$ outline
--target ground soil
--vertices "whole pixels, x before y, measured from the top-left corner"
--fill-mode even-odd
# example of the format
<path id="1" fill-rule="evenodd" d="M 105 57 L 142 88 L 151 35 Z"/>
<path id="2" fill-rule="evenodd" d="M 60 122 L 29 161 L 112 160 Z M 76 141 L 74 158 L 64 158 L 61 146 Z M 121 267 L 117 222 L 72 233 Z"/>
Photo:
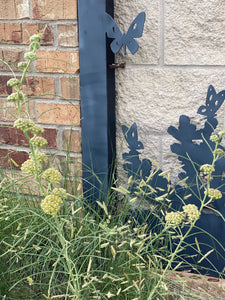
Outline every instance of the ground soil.
<path id="1" fill-rule="evenodd" d="M 175 293 L 170 299 L 205 299 L 203 300 L 209 299 L 220 300 L 225 299 L 225 279 L 220 279 L 213 277 L 206 276 L 195 274 L 188 272 L 173 271 L 169 272 L 167 277 L 168 283 L 173 282 L 170 287 Z M 184 295 L 179 297 L 179 294 Z"/>

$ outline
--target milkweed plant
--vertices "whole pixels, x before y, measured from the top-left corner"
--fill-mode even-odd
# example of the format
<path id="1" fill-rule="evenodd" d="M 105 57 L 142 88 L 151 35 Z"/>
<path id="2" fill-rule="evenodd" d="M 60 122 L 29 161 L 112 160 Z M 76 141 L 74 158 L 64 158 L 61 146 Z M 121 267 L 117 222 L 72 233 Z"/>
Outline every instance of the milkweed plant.
<path id="1" fill-rule="evenodd" d="M 37 58 L 36 53 L 40 46 L 43 33 L 30 36 L 29 52 L 25 53 L 24 60 L 18 64 L 18 68 L 22 71 L 22 75 L 19 79 L 15 76 L 8 81 L 7 85 L 13 88 L 13 93 L 8 96 L 7 100 L 14 103 L 18 113 L 18 117 L 15 121 L 13 127 L 22 131 L 29 144 L 29 157 L 21 166 L 21 181 L 26 178 L 37 184 L 39 192 L 35 199 L 33 207 L 30 206 L 29 196 L 33 199 L 34 195 L 27 195 L 17 192 L 13 189 L 15 181 L 8 183 L 5 177 L 1 183 L 0 221 L 1 227 L 0 258 L 5 261 L 5 268 L 2 273 L 6 283 L 6 288 L 0 286 L 5 298 L 14 294 L 16 299 L 22 297 L 28 299 L 75 299 L 79 300 L 98 299 L 118 299 L 137 300 L 166 299 L 173 294 L 173 286 L 170 281 L 166 279 L 166 274 L 174 265 L 185 240 L 199 219 L 204 208 L 217 199 L 222 197 L 221 191 L 209 187 L 216 160 L 225 155 L 218 147 L 225 133 L 224 132 L 214 133 L 211 137 L 216 146 L 213 152 L 213 159 L 211 164 L 201 166 L 201 172 L 206 177 L 204 198 L 199 209 L 193 204 L 184 205 L 180 211 L 171 211 L 169 196 L 173 187 L 168 188 L 163 197 L 157 197 L 154 189 L 150 187 L 150 177 L 137 183 L 138 187 L 135 198 L 129 190 L 113 182 L 113 187 L 105 201 L 98 200 L 95 207 L 83 199 L 82 195 L 73 195 L 61 186 L 63 176 L 57 168 L 48 167 L 51 163 L 47 154 L 42 148 L 48 148 L 48 142 L 43 136 L 44 128 L 32 120 L 29 113 L 29 100 L 22 90 L 22 86 L 31 65 Z M 152 194 L 159 206 L 153 205 L 149 213 L 150 217 L 154 215 L 155 220 L 150 227 L 146 221 L 139 222 L 131 212 L 134 204 L 138 202 L 140 198 L 145 198 L 144 187 L 149 187 Z M 186 293 L 190 295 L 189 291 L 183 291 L 178 287 L 181 294 Z M 27 117 L 22 117 L 24 108 L 27 112 Z M 188 226 L 186 232 L 181 231 L 183 226 Z M 175 249 L 169 246 L 176 240 Z M 135 179 L 129 178 L 128 185 Z M 166 203 L 161 206 L 162 198 Z"/>

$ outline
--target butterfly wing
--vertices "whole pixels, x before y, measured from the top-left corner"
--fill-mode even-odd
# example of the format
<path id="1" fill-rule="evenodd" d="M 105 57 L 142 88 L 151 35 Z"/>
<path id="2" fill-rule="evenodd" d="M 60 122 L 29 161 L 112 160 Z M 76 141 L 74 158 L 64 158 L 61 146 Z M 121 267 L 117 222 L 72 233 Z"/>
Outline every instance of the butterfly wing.
<path id="1" fill-rule="evenodd" d="M 110 38 L 114 39 L 110 45 L 112 52 L 116 54 L 121 48 L 123 44 L 123 35 L 120 30 L 118 26 L 111 16 L 110 15 L 106 13 L 105 15 L 106 31 L 108 38 Z"/>
<path id="2" fill-rule="evenodd" d="M 124 39 L 124 53 L 126 53 L 126 49 L 125 47 L 127 46 L 131 53 L 134 54 L 135 54 L 139 47 L 138 43 L 134 40 L 134 38 L 138 38 L 142 36 L 144 25 L 145 19 L 146 17 L 145 12 L 142 12 L 138 14 L 138 15 L 131 24 Z"/>
<path id="3" fill-rule="evenodd" d="M 207 92 L 206 103 L 206 105 L 199 106 L 198 113 L 207 117 L 208 118 L 212 118 L 216 116 L 216 113 L 217 111 L 223 103 L 225 99 L 225 91 L 222 91 L 218 93 L 216 93 L 215 88 L 211 85 L 210 85 Z"/>
<path id="4" fill-rule="evenodd" d="M 136 122 L 135 124 L 134 122 L 130 128 L 126 127 L 128 126 L 122 125 L 122 128 L 123 134 L 128 144 L 130 149 L 137 150 L 144 149 L 142 142 L 138 141 L 138 135 Z"/>

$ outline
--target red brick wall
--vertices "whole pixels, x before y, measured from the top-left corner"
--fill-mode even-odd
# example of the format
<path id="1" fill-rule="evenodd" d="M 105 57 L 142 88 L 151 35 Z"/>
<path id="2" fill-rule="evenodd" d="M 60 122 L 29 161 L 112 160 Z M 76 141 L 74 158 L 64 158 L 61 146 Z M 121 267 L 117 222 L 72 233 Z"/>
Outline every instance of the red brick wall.
<path id="1" fill-rule="evenodd" d="M 37 120 L 45 129 L 44 136 L 47 138 L 51 152 L 56 152 L 63 157 L 67 148 L 67 141 L 70 136 L 70 130 L 72 125 L 71 143 L 70 148 L 71 157 L 75 160 L 81 161 L 81 141 L 80 118 L 80 96 L 79 77 L 77 73 L 79 68 L 78 45 L 77 14 L 77 4 L 75 0 L 0 0 L 0 59 L 7 61 L 19 77 L 20 74 L 15 66 L 19 61 L 23 60 L 23 53 L 28 50 L 29 35 L 40 32 L 47 26 L 40 50 L 36 51 L 38 59 L 33 65 L 27 78 L 23 90 L 32 100 L 30 104 L 31 117 Z M 11 157 L 20 165 L 23 161 L 27 159 L 26 149 L 27 143 L 21 132 L 12 128 L 14 119 L 13 115 L 16 114 L 14 104 L 6 100 L 7 96 L 12 92 L 12 88 L 6 86 L 6 82 L 11 76 L 10 71 L 6 65 L 0 62 L 0 156 L 1 167 L 10 168 L 10 160 L 8 156 L 11 152 Z"/>

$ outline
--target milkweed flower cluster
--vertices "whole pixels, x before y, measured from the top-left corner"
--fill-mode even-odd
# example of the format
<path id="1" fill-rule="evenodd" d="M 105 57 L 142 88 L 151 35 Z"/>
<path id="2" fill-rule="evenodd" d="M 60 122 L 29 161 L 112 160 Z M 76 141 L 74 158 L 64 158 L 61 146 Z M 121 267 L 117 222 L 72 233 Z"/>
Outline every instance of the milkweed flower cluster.
<path id="1" fill-rule="evenodd" d="M 225 135 L 225 131 L 220 131 L 217 133 L 213 132 L 210 137 L 210 139 L 212 142 L 219 143 L 224 135 Z"/>
<path id="2" fill-rule="evenodd" d="M 39 161 L 36 161 L 32 159 L 30 159 L 26 160 L 21 166 L 21 169 L 22 173 L 23 173 L 31 175 L 35 175 L 37 172 L 39 175 L 40 171 L 41 173 L 42 167 Z"/>
<path id="3" fill-rule="evenodd" d="M 191 223 L 198 220 L 200 217 L 200 211 L 199 211 L 197 206 L 193 204 L 189 204 L 184 206 L 183 207 L 183 211 L 179 212 L 171 212 L 167 213 L 165 217 L 166 225 L 169 226 L 176 227 L 180 225 L 184 222 L 186 221 L 190 223 Z"/>
<path id="4" fill-rule="evenodd" d="M 54 188 L 51 193 L 54 195 L 60 196 L 62 198 L 66 198 L 67 197 L 67 193 L 65 189 L 61 188 Z"/>
<path id="5" fill-rule="evenodd" d="M 25 61 L 21 61 L 23 62 L 19 62 L 17 66 L 19 68 L 17 69 L 24 70 L 27 66 L 27 62 Z"/>
<path id="6" fill-rule="evenodd" d="M 38 151 L 36 151 L 34 156 L 31 152 L 29 156 L 29 157 L 34 160 L 36 160 L 40 162 L 46 162 L 48 161 L 48 157 L 45 153 Z"/>
<path id="7" fill-rule="evenodd" d="M 200 217 L 200 212 L 197 207 L 197 206 L 193 204 L 189 204 L 184 206 L 183 205 L 183 210 L 185 214 L 187 217 L 188 221 L 192 222 L 198 220 Z"/>
<path id="8" fill-rule="evenodd" d="M 210 175 L 213 171 L 214 173 L 215 169 L 212 165 L 208 164 L 205 164 L 200 167 L 200 171 L 202 171 L 204 175 Z"/>
<path id="9" fill-rule="evenodd" d="M 210 198 L 214 200 L 220 199 L 222 198 L 222 194 L 221 191 L 217 190 L 219 189 L 210 188 L 206 190 L 205 189 L 205 194 Z"/>
<path id="10" fill-rule="evenodd" d="M 32 51 L 31 51 L 29 52 L 28 52 L 24 54 L 24 58 L 29 60 L 32 61 L 36 60 L 36 53 Z M 32 50 L 34 50 L 33 48 Z"/>
<path id="11" fill-rule="evenodd" d="M 34 128 L 35 124 L 32 120 L 20 118 L 18 119 L 14 122 L 14 126 L 13 127 L 17 129 L 19 129 L 25 132 L 26 132 L 30 131 L 31 133 L 33 126 Z"/>
<path id="12" fill-rule="evenodd" d="M 45 138 L 38 136 L 33 136 L 35 137 L 31 138 L 31 142 L 34 143 L 32 144 L 38 148 L 40 148 L 48 144 L 47 140 Z"/>
<path id="13" fill-rule="evenodd" d="M 225 152 L 220 148 L 218 148 L 215 150 L 215 154 L 219 156 L 225 156 Z"/>
<path id="14" fill-rule="evenodd" d="M 7 98 L 7 101 L 12 102 L 22 101 L 26 99 L 26 96 L 22 93 L 24 92 L 18 91 L 20 92 L 15 92 L 10 94 Z"/>
<path id="15" fill-rule="evenodd" d="M 7 86 L 13 87 L 19 85 L 20 83 L 20 81 L 16 78 L 12 78 L 7 81 Z"/>
<path id="16" fill-rule="evenodd" d="M 44 171 L 42 175 L 44 179 L 46 179 L 50 181 L 52 183 L 59 183 L 59 182 L 62 178 L 62 176 L 60 172 L 52 168 L 48 168 L 48 169 Z"/>
<path id="17" fill-rule="evenodd" d="M 61 205 L 63 202 L 61 197 L 57 195 L 53 194 L 49 195 L 47 195 L 41 202 L 41 207 L 43 211 L 47 214 L 54 216 L 56 216 L 56 215 L 60 209 Z"/>
<path id="18" fill-rule="evenodd" d="M 184 215 L 182 213 L 178 212 L 170 212 L 166 214 L 165 219 L 167 225 L 175 226 L 175 227 L 180 225 L 184 219 Z"/>

